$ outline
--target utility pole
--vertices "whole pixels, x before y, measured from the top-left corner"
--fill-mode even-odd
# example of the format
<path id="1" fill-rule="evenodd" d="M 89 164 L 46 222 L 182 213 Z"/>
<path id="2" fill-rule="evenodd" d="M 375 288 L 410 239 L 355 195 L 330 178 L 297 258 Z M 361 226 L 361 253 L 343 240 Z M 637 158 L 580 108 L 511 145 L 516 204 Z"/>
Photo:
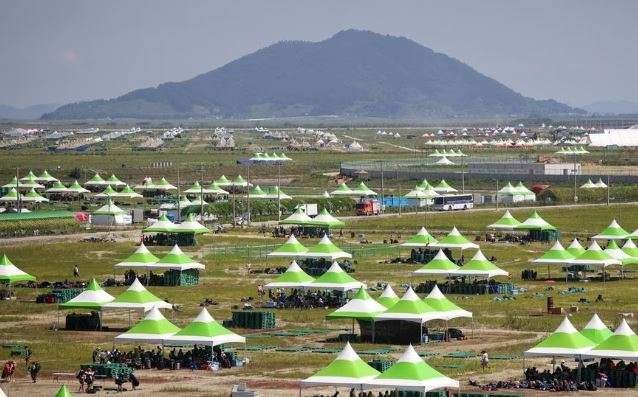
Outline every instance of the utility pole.
<path id="1" fill-rule="evenodd" d="M 380 163 L 381 179 L 381 208 L 383 212 L 385 202 L 384 183 L 384 162 L 382 159 Z"/>
<path id="2" fill-rule="evenodd" d="M 204 175 L 203 177 L 204 170 L 203 165 L 204 164 L 200 163 L 200 180 L 201 178 L 200 187 L 200 221 L 203 222 L 203 210 L 204 204 L 203 206 L 204 201 L 203 196 L 203 191 Z"/>
<path id="3" fill-rule="evenodd" d="M 178 223 L 180 222 L 181 218 L 180 195 L 181 197 L 180 184 L 180 169 L 178 164 L 177 173 L 177 219 Z"/>

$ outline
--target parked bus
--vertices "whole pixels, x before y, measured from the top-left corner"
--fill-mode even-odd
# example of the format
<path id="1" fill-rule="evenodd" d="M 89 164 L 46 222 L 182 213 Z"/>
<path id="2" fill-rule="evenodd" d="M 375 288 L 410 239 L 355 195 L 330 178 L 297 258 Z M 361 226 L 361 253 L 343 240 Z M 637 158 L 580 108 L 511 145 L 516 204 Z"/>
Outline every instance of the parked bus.
<path id="1" fill-rule="evenodd" d="M 473 194 L 457 194 L 455 195 L 447 195 L 439 196 L 434 198 L 434 209 L 443 211 L 458 210 L 464 210 L 473 208 Z"/>

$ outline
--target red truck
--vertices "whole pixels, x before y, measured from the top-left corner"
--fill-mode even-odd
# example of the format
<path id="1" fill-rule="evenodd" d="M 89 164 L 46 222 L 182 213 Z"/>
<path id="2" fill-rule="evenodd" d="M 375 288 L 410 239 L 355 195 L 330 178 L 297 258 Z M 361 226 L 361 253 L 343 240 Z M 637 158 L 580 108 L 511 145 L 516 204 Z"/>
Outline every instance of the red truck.
<path id="1" fill-rule="evenodd" d="M 380 203 L 377 199 L 365 198 L 361 198 L 356 206 L 356 213 L 361 216 L 378 215 L 380 212 Z"/>

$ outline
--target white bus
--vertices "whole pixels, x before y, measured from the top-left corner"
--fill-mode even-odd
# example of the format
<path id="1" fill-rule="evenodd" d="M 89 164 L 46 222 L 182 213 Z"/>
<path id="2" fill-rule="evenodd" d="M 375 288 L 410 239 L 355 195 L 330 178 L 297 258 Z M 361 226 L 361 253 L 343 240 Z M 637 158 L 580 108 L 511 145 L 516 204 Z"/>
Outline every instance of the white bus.
<path id="1" fill-rule="evenodd" d="M 465 210 L 473 208 L 473 194 L 456 194 L 454 195 L 447 195 L 439 196 L 434 198 L 434 209 L 443 211 L 458 210 Z"/>

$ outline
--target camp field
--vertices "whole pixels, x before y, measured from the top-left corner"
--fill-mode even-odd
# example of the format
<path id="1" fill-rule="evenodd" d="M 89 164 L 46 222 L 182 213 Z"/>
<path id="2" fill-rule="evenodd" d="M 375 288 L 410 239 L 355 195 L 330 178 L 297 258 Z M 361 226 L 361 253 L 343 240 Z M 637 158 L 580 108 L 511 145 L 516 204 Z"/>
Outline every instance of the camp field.
<path id="1" fill-rule="evenodd" d="M 631 294 L 638 274 L 630 270 L 623 281 L 576 283 L 565 284 L 558 268 L 552 268 L 553 282 L 521 280 L 521 270 L 534 267 L 543 280 L 547 268 L 531 266 L 528 261 L 549 248 L 547 244 L 515 245 L 508 243 L 489 243 L 479 242 L 486 256 L 495 256 L 499 266 L 510 272 L 512 282 L 526 290 L 511 299 L 489 295 L 447 295 L 458 305 L 474 313 L 474 320 L 452 320 L 450 326 L 461 327 L 469 340 L 426 344 L 417 350 L 434 354 L 427 362 L 467 386 L 467 380 L 505 379 L 522 375 L 522 353 L 548 332 L 556 328 L 563 317 L 543 314 L 547 296 L 553 296 L 556 305 L 564 308 L 579 307 L 571 318 L 576 327 L 582 327 L 593 313 L 598 313 L 608 325 L 615 325 L 620 313 L 637 312 L 638 304 Z M 266 351 L 246 351 L 237 346 L 239 355 L 250 359 L 248 366 L 213 373 L 180 371 L 138 371 L 143 386 L 138 395 L 227 395 L 230 385 L 243 379 L 266 396 L 298 395 L 297 381 L 312 374 L 335 357 L 329 351 L 343 347 L 333 339 L 350 328 L 350 322 L 324 319 L 331 310 L 315 309 L 311 310 L 276 310 L 277 331 L 285 331 L 279 335 L 235 330 L 248 338 L 246 346 L 270 346 Z M 148 287 L 158 296 L 180 305 L 182 310 L 167 315 L 175 324 L 184 325 L 200 310 L 199 303 L 208 297 L 219 303 L 208 308 L 218 321 L 229 318 L 232 308 L 241 306 L 241 297 L 257 297 L 256 287 L 274 278 L 259 272 L 264 268 L 288 265 L 285 260 L 264 259 L 263 255 L 274 245 L 284 241 L 260 233 L 257 228 L 232 229 L 226 234 L 201 237 L 199 246 L 183 250 L 207 265 L 198 285 L 193 287 Z M 409 255 L 409 250 L 383 244 L 383 240 L 398 236 L 402 242 L 424 224 L 438 237 L 456 225 L 464 234 L 472 237 L 485 235 L 485 226 L 500 217 L 502 210 L 487 209 L 452 213 L 415 213 L 374 218 L 348 219 L 342 237 L 337 233 L 333 240 L 339 246 L 354 253 L 356 272 L 352 275 L 372 288 L 379 282 L 389 282 L 400 296 L 407 285 L 415 285 L 432 278 L 414 275 L 417 265 L 385 263 L 388 259 Z M 18 381 L 10 387 L 18 394 L 46 395 L 57 387 L 51 380 L 52 372 L 75 372 L 82 363 L 89 363 L 94 348 L 110 349 L 118 332 L 74 332 L 54 329 L 58 322 L 63 325 L 64 315 L 51 305 L 33 303 L 35 295 L 44 291 L 17 289 L 17 300 L 0 302 L 1 344 L 28 344 L 43 367 L 43 380 L 35 387 L 27 383 L 23 366 L 18 369 Z M 94 277 L 103 280 L 123 273 L 111 267 L 132 252 L 140 232 L 120 232 L 116 241 L 111 243 L 90 243 L 71 238 L 65 241 L 50 242 L 45 239 L 5 245 L 2 249 L 16 265 L 44 282 L 72 278 L 73 265 L 78 264 L 83 279 Z M 638 227 L 638 206 L 631 204 L 582 206 L 539 209 L 540 214 L 561 231 L 564 246 L 575 236 L 584 237 L 595 234 L 615 218 L 625 227 L 632 230 Z M 486 348 L 493 358 L 489 370 L 483 373 L 476 358 L 452 358 L 445 355 L 455 351 L 477 353 Z M 126 327 L 128 320 L 126 316 L 109 314 L 104 317 L 104 325 L 115 328 Z M 511 212 L 520 220 L 531 213 L 531 209 L 516 209 Z M 368 344 L 354 344 L 358 352 L 380 347 Z M 529 360 L 539 366 L 549 365 L 546 359 Z M 8 359 L 9 349 L 0 349 L 0 359 Z M 125 288 L 106 288 L 115 296 Z M 167 248 L 150 248 L 156 254 L 166 253 Z M 373 244 L 357 244 L 362 235 Z M 433 321 L 431 329 L 443 328 L 444 324 Z M 604 297 L 604 303 L 594 303 L 598 294 Z M 584 288 L 582 292 L 568 291 L 569 287 Z M 308 351 L 317 348 L 328 349 L 321 353 Z M 389 354 L 396 358 L 402 349 L 397 346 L 397 352 Z M 275 348 L 301 351 L 282 352 Z M 632 320 L 629 324 L 636 329 L 638 324 Z M 371 291 L 373 298 L 381 292 Z"/>

